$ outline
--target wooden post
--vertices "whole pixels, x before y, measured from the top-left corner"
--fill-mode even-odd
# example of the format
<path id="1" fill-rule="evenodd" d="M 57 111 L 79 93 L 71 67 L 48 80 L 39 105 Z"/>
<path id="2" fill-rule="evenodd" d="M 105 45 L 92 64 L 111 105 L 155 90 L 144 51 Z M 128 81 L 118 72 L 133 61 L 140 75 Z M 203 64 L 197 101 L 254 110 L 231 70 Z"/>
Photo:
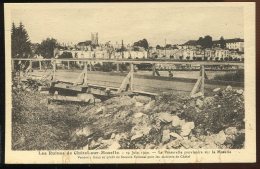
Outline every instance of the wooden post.
<path id="1" fill-rule="evenodd" d="M 84 64 L 84 76 L 83 80 L 84 80 L 83 84 L 86 85 L 87 83 L 87 65 L 85 61 Z"/>
<path id="2" fill-rule="evenodd" d="M 119 63 L 115 64 L 117 65 L 117 70 L 115 71 L 119 72 Z"/>
<path id="3" fill-rule="evenodd" d="M 84 68 L 82 69 L 87 69 L 87 62 L 84 62 Z"/>
<path id="4" fill-rule="evenodd" d="M 92 71 L 92 67 L 90 66 L 92 66 L 90 61 L 89 65 L 90 69 L 88 70 Z"/>
<path id="5" fill-rule="evenodd" d="M 39 68 L 41 71 L 42 68 L 41 61 L 39 61 Z"/>
<path id="6" fill-rule="evenodd" d="M 131 71 L 130 69 L 131 74 L 130 81 L 130 90 L 133 91 L 133 84 L 134 70 L 134 66 L 132 62 L 130 66 L 131 66 Z"/>
<path id="7" fill-rule="evenodd" d="M 53 60 L 53 82 L 55 80 L 56 76 L 56 60 Z"/>
<path id="8" fill-rule="evenodd" d="M 30 63 L 29 68 L 32 69 L 32 60 L 30 60 Z"/>
<path id="9" fill-rule="evenodd" d="M 156 67 L 155 66 L 157 65 L 153 64 L 152 69 L 153 72 L 152 73 L 153 76 L 155 76 L 155 69 Z"/>
<path id="10" fill-rule="evenodd" d="M 201 91 L 204 96 L 204 87 L 205 81 L 204 83 L 205 79 L 205 66 L 203 65 L 201 65 L 201 74 L 202 72 L 201 77 Z"/>
<path id="11" fill-rule="evenodd" d="M 70 68 L 70 61 L 68 61 L 68 66 L 67 64 L 69 70 Z"/>

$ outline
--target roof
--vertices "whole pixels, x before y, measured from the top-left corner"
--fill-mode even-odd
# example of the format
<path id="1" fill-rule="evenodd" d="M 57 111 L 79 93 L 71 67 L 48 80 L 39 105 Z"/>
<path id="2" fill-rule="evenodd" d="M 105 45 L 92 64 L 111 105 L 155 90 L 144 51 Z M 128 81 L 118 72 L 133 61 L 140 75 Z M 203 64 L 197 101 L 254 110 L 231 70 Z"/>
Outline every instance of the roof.
<path id="1" fill-rule="evenodd" d="M 81 46 L 87 46 L 91 45 L 92 42 L 89 40 L 87 40 L 83 42 L 80 42 L 76 45 Z"/>
<path id="2" fill-rule="evenodd" d="M 189 45 L 196 46 L 197 44 L 197 40 L 190 40 L 185 43 L 183 44 L 185 45 Z"/>
<path id="3" fill-rule="evenodd" d="M 239 42 L 244 42 L 244 39 L 236 38 L 232 38 L 234 39 L 224 39 L 226 43 L 230 43 Z M 217 40 L 213 41 L 213 44 L 219 44 L 220 42 L 220 40 Z"/>
<path id="4" fill-rule="evenodd" d="M 225 40 L 227 44 L 228 43 L 240 42 L 244 42 L 244 39 L 236 38 L 232 39 L 227 39 Z"/>

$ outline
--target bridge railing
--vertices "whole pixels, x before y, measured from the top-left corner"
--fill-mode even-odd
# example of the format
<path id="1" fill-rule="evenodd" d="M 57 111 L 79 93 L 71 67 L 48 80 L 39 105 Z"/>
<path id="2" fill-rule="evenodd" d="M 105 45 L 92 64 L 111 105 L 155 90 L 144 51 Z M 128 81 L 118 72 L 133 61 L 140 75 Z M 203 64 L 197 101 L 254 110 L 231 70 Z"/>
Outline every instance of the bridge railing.
<path id="1" fill-rule="evenodd" d="M 162 65 L 166 64 L 177 65 L 190 65 L 194 66 L 199 67 L 200 73 L 199 77 L 192 90 L 191 95 L 192 95 L 196 94 L 198 90 L 199 91 L 204 95 L 205 75 L 206 70 L 205 67 L 208 66 L 230 66 L 243 68 L 244 64 L 243 62 L 231 62 L 227 61 L 227 62 L 205 61 L 183 61 L 161 60 L 117 60 L 95 59 L 46 59 L 26 58 L 13 58 L 11 62 L 12 64 L 12 71 L 14 71 L 14 64 L 20 61 L 26 62 L 30 63 L 29 64 L 28 68 L 32 68 L 32 66 L 34 62 L 39 62 L 38 66 L 39 65 L 38 69 L 42 69 L 42 63 L 47 62 L 48 62 L 53 72 L 53 79 L 57 78 L 56 77 L 57 68 L 57 64 L 61 63 L 66 65 L 67 68 L 70 69 L 72 64 L 71 62 L 77 62 L 82 64 L 84 68 L 82 69 L 85 69 L 89 64 L 94 63 L 113 63 L 117 65 L 116 68 L 118 72 L 119 70 L 119 65 L 122 64 L 126 64 L 126 62 L 129 66 L 129 79 L 130 90 L 134 90 L 134 66 L 140 64 L 151 64 L 152 66 L 152 76 L 159 75 L 159 74 L 156 69 L 156 65 Z M 90 71 L 91 69 L 91 65 L 90 67 Z"/>

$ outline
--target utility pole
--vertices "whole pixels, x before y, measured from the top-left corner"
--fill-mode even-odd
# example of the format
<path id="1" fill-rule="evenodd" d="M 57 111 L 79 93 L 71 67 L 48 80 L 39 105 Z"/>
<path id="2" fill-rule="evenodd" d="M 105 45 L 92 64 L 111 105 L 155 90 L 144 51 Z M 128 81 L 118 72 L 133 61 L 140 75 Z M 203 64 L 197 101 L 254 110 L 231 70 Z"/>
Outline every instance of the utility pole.
<path id="1" fill-rule="evenodd" d="M 122 41 L 121 49 L 122 55 L 122 59 L 124 59 L 124 50 L 123 52 L 124 47 L 123 40 Z"/>
<path id="2" fill-rule="evenodd" d="M 166 56 L 166 38 L 165 40 L 165 58 Z"/>

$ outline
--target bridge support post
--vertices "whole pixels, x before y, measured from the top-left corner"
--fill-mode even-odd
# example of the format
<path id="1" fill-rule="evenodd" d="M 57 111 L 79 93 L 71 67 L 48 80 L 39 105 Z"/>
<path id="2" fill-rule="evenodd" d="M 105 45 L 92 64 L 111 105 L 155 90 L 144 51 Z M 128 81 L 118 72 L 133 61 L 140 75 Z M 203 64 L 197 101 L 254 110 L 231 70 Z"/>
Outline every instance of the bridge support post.
<path id="1" fill-rule="evenodd" d="M 119 63 L 115 64 L 117 65 L 117 70 L 115 71 L 119 72 Z"/>
<path id="2" fill-rule="evenodd" d="M 87 70 L 88 72 L 87 68 L 87 64 L 88 63 L 84 62 L 84 66 L 83 70 L 80 75 L 79 75 L 77 80 L 73 83 L 74 86 L 79 85 L 87 85 Z"/>
<path id="3" fill-rule="evenodd" d="M 155 70 L 156 66 L 157 65 L 153 64 L 152 69 L 153 72 L 152 73 L 153 76 L 155 76 L 155 74 L 156 68 Z"/>
<path id="4" fill-rule="evenodd" d="M 204 91 L 205 77 L 205 66 L 203 65 L 201 65 L 201 72 L 202 76 L 201 74 L 202 79 L 201 86 L 201 91 L 204 97 Z"/>
<path id="5" fill-rule="evenodd" d="M 68 61 L 67 66 L 69 70 L 70 68 L 70 61 Z"/>
<path id="6" fill-rule="evenodd" d="M 40 60 L 39 63 L 39 69 L 42 70 L 42 65 Z"/>
<path id="7" fill-rule="evenodd" d="M 85 61 L 84 64 L 84 79 L 82 80 L 84 80 L 83 84 L 86 85 L 87 83 L 87 65 Z"/>
<path id="8" fill-rule="evenodd" d="M 191 95 L 189 96 L 194 98 L 200 96 L 204 96 L 204 92 L 205 80 L 205 66 L 203 65 L 201 65 L 200 71 L 200 75 L 192 90 L 190 94 Z"/>
<path id="9" fill-rule="evenodd" d="M 133 81 L 134 71 L 134 67 L 133 63 L 131 63 L 130 68 L 131 77 L 129 78 L 131 78 L 130 81 L 130 90 L 133 91 Z"/>
<path id="10" fill-rule="evenodd" d="M 123 91 L 127 91 L 129 90 L 133 92 L 134 90 L 134 80 L 133 82 L 134 74 L 134 64 L 132 63 L 130 63 L 130 71 L 126 77 L 125 77 L 120 86 L 117 92 L 118 93 L 122 93 Z"/>
<path id="11" fill-rule="evenodd" d="M 55 81 L 56 79 L 56 60 L 53 60 L 53 76 L 52 80 Z"/>
<path id="12" fill-rule="evenodd" d="M 29 68 L 31 71 L 32 67 L 32 60 L 29 61 L 30 65 L 29 63 Z"/>

